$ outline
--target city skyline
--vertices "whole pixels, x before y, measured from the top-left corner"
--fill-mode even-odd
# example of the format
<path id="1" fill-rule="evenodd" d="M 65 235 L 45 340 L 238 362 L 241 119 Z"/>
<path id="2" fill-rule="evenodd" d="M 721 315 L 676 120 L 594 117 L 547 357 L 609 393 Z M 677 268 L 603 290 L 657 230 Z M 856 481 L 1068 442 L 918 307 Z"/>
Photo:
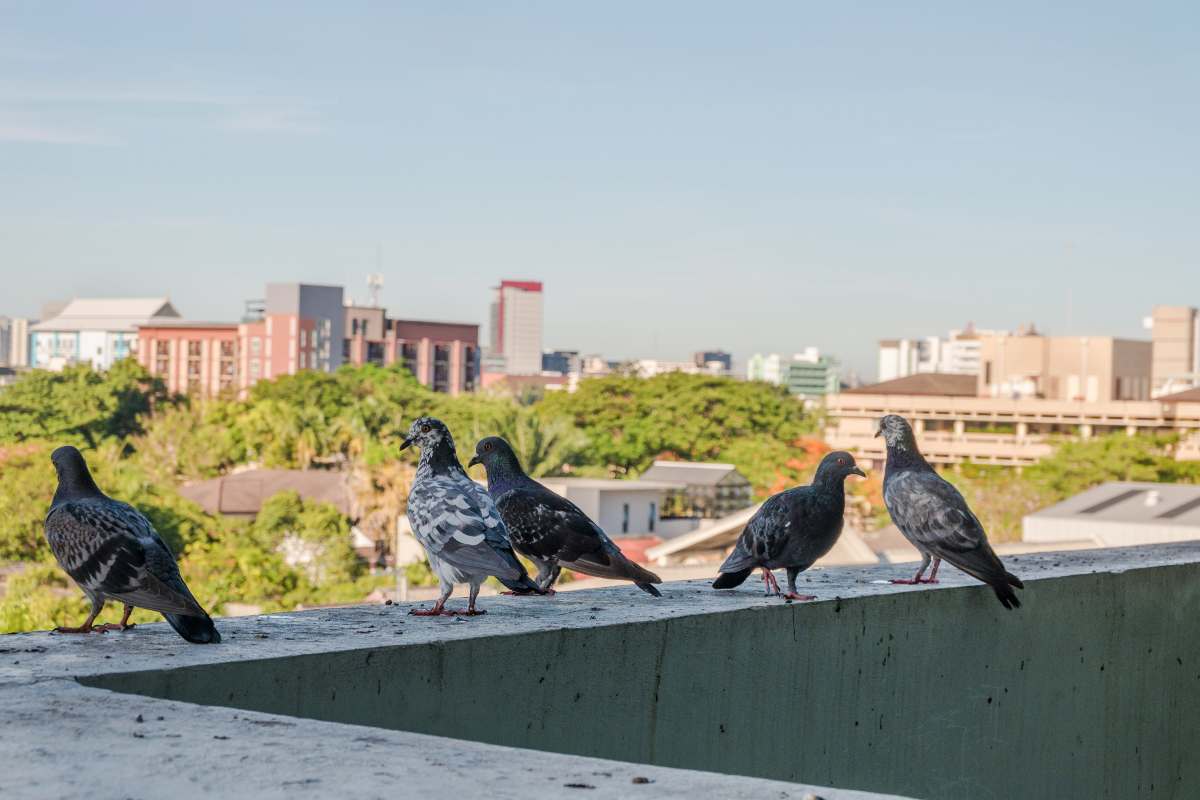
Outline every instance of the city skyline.
<path id="1" fill-rule="evenodd" d="M 1140 321 L 1156 303 L 1200 303 L 1197 162 L 1192 141 L 1200 110 L 1176 99 L 1196 95 L 1200 58 L 1191 43 L 1198 11 L 1167 6 L 1083 18 L 1069 9 L 1033 6 L 927 12 L 881 6 L 869 12 L 766 4 L 756 12 L 671 3 L 594 8 L 364 9 L 357 15 L 315 5 L 228 7 L 232 15 L 135 3 L 112 9 L 84 5 L 9 9 L 0 43 L 0 165 L 11 191 L 0 194 L 4 314 L 36 317 L 42 302 L 76 297 L 169 295 L 187 317 L 229 319 L 268 281 L 342 284 L 361 301 L 368 272 L 387 276 L 380 304 L 404 317 L 460 320 L 485 326 L 492 285 L 503 275 L 545 282 L 545 345 L 620 358 L 681 359 L 700 348 L 724 348 L 742 364 L 751 353 L 816 346 L 865 378 L 874 374 L 878 339 L 921 336 L 961 327 L 1010 328 L 1031 320 L 1048 333 L 1147 337 Z"/>

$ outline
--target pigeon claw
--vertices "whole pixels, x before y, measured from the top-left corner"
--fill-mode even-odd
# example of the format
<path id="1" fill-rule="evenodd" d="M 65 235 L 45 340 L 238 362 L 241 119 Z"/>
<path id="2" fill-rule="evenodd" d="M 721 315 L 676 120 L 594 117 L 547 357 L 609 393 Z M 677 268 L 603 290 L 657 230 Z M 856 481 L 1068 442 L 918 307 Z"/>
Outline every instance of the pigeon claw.
<path id="1" fill-rule="evenodd" d="M 105 624 L 94 626 L 93 630 L 100 632 L 117 631 L 124 631 L 129 630 L 135 627 L 135 624 L 105 623 Z"/>
<path id="2" fill-rule="evenodd" d="M 914 583 L 925 584 L 935 584 L 939 583 L 939 579 L 932 577 L 928 578 L 923 578 L 919 579 Z"/>
<path id="3" fill-rule="evenodd" d="M 923 582 L 921 579 L 891 579 L 889 583 L 896 585 L 916 585 Z"/>
<path id="4" fill-rule="evenodd" d="M 453 614 L 453 612 L 446 611 L 442 608 L 435 607 L 431 609 L 411 609 L 409 612 L 410 615 L 419 616 L 439 616 L 445 614 Z"/>
<path id="5" fill-rule="evenodd" d="M 815 595 L 804 595 L 793 592 L 789 592 L 782 595 L 783 599 L 790 601 L 809 601 L 817 599 Z"/>
<path id="6" fill-rule="evenodd" d="M 105 633 L 107 629 L 102 626 L 94 627 L 90 625 L 76 627 L 60 626 L 54 628 L 53 631 L 57 633 L 72 634 Z"/>

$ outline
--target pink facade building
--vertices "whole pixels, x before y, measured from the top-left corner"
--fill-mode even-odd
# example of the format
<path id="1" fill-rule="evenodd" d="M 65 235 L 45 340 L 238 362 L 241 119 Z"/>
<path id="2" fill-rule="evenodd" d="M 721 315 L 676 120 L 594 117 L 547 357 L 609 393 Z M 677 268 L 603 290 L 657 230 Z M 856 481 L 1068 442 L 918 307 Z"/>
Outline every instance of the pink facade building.
<path id="1" fill-rule="evenodd" d="M 341 287 L 298 284 L 270 284 L 259 315 L 241 322 L 192 322 L 176 319 L 151 321 L 138 327 L 137 359 L 153 374 L 162 377 L 170 391 L 211 397 L 241 393 L 259 381 L 308 370 L 333 371 L 343 363 L 402 364 L 423 384 L 436 391 L 454 394 L 476 390 L 479 371 L 478 326 L 473 324 L 388 319 L 383 308 L 344 306 Z"/>

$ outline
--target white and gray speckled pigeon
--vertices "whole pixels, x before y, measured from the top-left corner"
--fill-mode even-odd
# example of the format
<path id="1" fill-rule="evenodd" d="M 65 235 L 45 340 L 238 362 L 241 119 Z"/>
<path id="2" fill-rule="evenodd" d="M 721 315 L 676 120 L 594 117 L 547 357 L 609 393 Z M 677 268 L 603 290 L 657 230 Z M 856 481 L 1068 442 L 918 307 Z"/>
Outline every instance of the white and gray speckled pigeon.
<path id="1" fill-rule="evenodd" d="M 474 607 L 480 586 L 490 576 L 494 576 L 515 593 L 546 593 L 532 581 L 513 551 L 505 525 L 488 492 L 468 476 L 458 459 L 450 432 L 442 421 L 424 416 L 413 423 L 401 449 L 417 444 L 421 450 L 419 464 L 407 503 L 407 514 L 416 537 L 426 551 L 430 565 L 440 582 L 441 595 L 431 610 L 409 612 L 425 616 L 454 613 L 445 610 L 445 604 L 457 583 L 467 583 L 470 587 L 467 615 L 483 614 Z"/>
<path id="2" fill-rule="evenodd" d="M 506 526 L 515 549 L 538 565 L 537 583 L 542 589 L 550 590 L 564 566 L 580 573 L 603 578 L 628 580 L 650 595 L 662 596 L 653 584 L 662 582 L 659 577 L 630 560 L 595 522 L 574 504 L 531 478 L 524 472 L 516 455 L 507 441 L 500 437 L 487 437 L 479 442 L 469 465 L 484 464 L 488 478 L 488 489 Z"/>
<path id="3" fill-rule="evenodd" d="M 887 461 L 884 482 L 884 500 L 890 514 L 900 531 L 922 553 L 922 563 L 913 579 L 892 581 L 905 584 L 934 583 L 941 560 L 947 561 L 961 570 L 990 585 L 1005 608 L 1012 609 L 1022 605 L 1011 587 L 1024 588 L 1021 580 L 1007 571 L 991 547 L 981 524 L 956 488 L 938 475 L 919 452 L 913 431 L 905 419 L 897 415 L 887 415 L 881 419 L 876 436 L 884 436 L 887 450 Z M 928 579 L 921 578 L 932 559 L 933 571 Z"/>
<path id="4" fill-rule="evenodd" d="M 786 568 L 788 588 L 784 598 L 794 600 L 812 600 L 815 596 L 798 594 L 795 581 L 797 576 L 830 551 L 843 528 L 845 503 L 844 481 L 850 475 L 866 476 L 848 452 L 836 451 L 826 455 L 818 467 L 811 485 L 796 487 L 771 496 L 754 515 L 741 534 L 733 551 L 719 569 L 720 574 L 713 584 L 715 589 L 730 589 L 743 583 L 756 567 L 761 567 L 768 594 L 781 594 L 772 570 Z"/>
<path id="5" fill-rule="evenodd" d="M 144 515 L 128 504 L 109 498 L 98 489 L 79 450 L 65 445 L 50 455 L 58 476 L 58 486 L 45 522 L 45 536 L 58 562 L 90 599 L 93 607 L 84 624 L 76 628 L 60 627 L 56 631 L 69 633 L 131 629 L 128 620 L 134 606 L 160 612 L 183 639 L 195 643 L 216 643 L 222 640 L 212 620 L 196 600 L 181 577 L 173 554 Z M 124 613 L 120 624 L 92 625 L 108 599 L 123 603 Z"/>

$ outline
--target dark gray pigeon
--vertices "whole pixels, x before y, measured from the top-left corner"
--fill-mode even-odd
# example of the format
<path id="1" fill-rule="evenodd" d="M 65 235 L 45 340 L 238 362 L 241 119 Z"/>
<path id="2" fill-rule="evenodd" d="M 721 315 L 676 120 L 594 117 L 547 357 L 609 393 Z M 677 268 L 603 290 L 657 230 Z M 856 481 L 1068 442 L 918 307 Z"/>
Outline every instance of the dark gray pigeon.
<path id="1" fill-rule="evenodd" d="M 130 629 L 128 620 L 134 606 L 160 612 L 184 640 L 197 644 L 221 642 L 221 638 L 211 618 L 197 602 L 180 575 L 175 558 L 146 517 L 131 506 L 105 496 L 96 485 L 80 452 L 72 446 L 58 448 L 50 455 L 58 476 L 58 486 L 45 522 L 45 536 L 59 564 L 80 587 L 92 602 L 91 612 L 81 627 L 57 627 L 58 632 L 71 633 Z M 120 624 L 92 625 L 108 599 L 124 603 L 124 612 Z"/>
<path id="2" fill-rule="evenodd" d="M 795 579 L 833 547 L 841 533 L 844 519 L 844 481 L 850 475 L 866 476 L 848 452 L 836 451 L 826 455 L 818 467 L 811 485 L 792 488 L 768 498 L 751 519 L 741 534 L 733 551 L 720 568 L 720 574 L 713 584 L 715 589 L 728 589 L 741 585 L 757 566 L 762 569 L 767 594 L 779 595 L 781 591 L 771 570 L 785 567 L 788 586 L 784 599 L 811 600 L 816 596 L 798 594 Z"/>
<path id="3" fill-rule="evenodd" d="M 892 580 L 904 584 L 934 583 L 941 560 L 945 560 L 974 577 L 990 585 L 1005 608 L 1012 609 L 1022 605 L 1011 587 L 1024 588 L 1021 580 L 1007 571 L 990 546 L 982 526 L 956 488 L 937 474 L 920 453 L 911 427 L 902 416 L 888 415 L 881 419 L 876 436 L 884 436 L 887 450 L 887 459 L 884 483 L 884 500 L 890 514 L 900 531 L 921 553 L 923 562 L 912 580 Z M 929 578 L 921 578 L 933 559 L 933 570 Z"/>
<path id="4" fill-rule="evenodd" d="M 407 503 L 407 514 L 415 535 L 426 551 L 430 565 L 440 581 L 441 595 L 431 610 L 409 612 L 421 616 L 463 613 L 473 615 L 487 613 L 474 608 L 481 584 L 490 576 L 494 576 L 516 594 L 546 593 L 532 581 L 514 553 L 503 521 L 487 491 L 468 476 L 458 460 L 450 432 L 442 422 L 428 416 L 414 421 L 400 450 L 417 443 L 422 452 Z M 470 585 L 469 603 L 466 612 L 447 611 L 444 605 L 458 582 Z"/>
<path id="5" fill-rule="evenodd" d="M 597 524 L 575 505 L 527 476 L 508 442 L 499 437 L 488 437 L 478 443 L 470 465 L 483 464 L 487 472 L 489 492 L 508 530 L 515 550 L 535 562 L 539 570 L 536 581 L 541 589 L 550 590 L 564 567 L 591 576 L 632 581 L 642 590 L 656 597 L 662 595 L 653 585 L 662 581 L 659 577 L 628 559 Z"/>

